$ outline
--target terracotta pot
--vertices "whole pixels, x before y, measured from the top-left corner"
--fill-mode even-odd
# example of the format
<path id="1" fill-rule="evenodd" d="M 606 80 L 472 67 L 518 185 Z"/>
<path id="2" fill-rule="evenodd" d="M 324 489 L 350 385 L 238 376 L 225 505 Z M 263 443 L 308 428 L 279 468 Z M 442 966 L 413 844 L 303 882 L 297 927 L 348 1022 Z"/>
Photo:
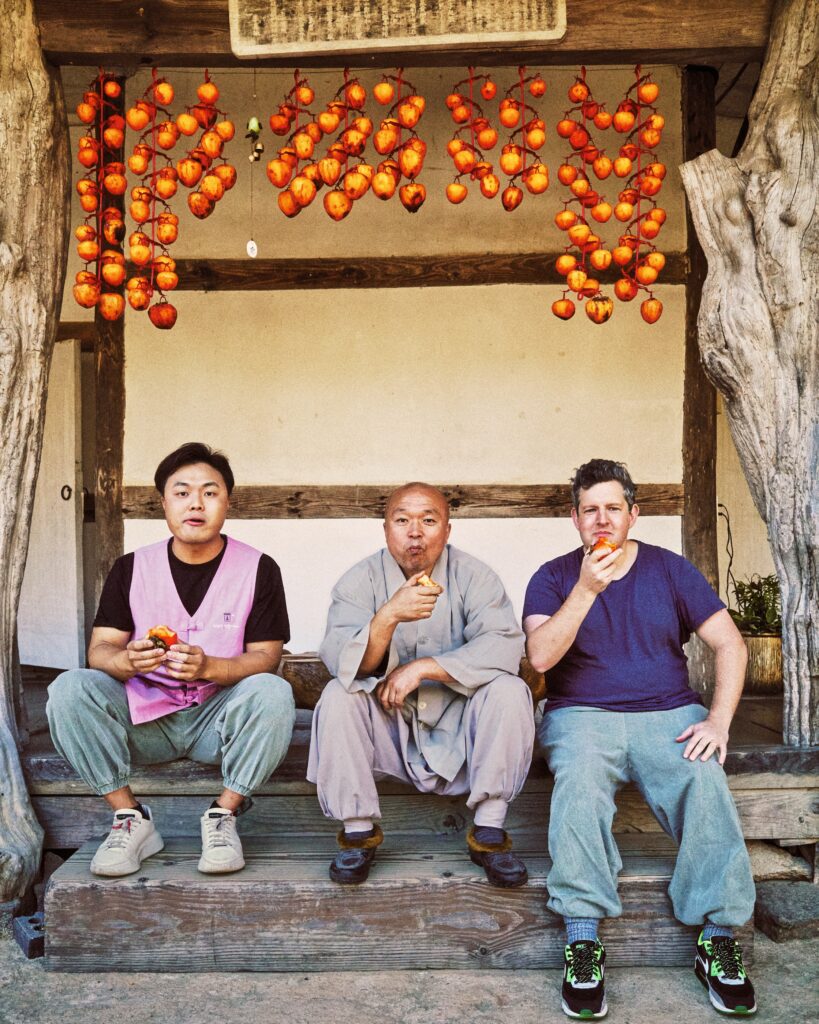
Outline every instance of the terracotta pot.
<path id="1" fill-rule="evenodd" d="M 782 642 L 780 636 L 744 636 L 749 655 L 746 673 L 745 692 L 765 693 L 781 690 L 783 685 L 782 666 Z"/>

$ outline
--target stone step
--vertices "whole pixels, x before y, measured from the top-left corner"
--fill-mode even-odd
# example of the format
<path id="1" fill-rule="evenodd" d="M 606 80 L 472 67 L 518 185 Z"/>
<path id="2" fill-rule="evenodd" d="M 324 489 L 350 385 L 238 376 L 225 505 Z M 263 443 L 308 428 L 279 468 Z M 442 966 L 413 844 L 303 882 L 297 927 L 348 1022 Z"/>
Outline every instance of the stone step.
<path id="1" fill-rule="evenodd" d="M 138 873 L 118 880 L 92 877 L 88 868 L 97 844 L 89 842 L 52 875 L 45 898 L 46 968 L 67 971 L 327 971 L 557 967 L 562 964 L 563 931 L 560 920 L 546 909 L 546 874 L 550 863 L 537 836 L 518 837 L 516 848 L 525 858 L 531 875 L 528 886 L 514 891 L 490 887 L 481 869 L 468 860 L 462 837 L 418 835 L 388 836 L 365 886 L 341 887 L 328 880 L 327 865 L 336 848 L 332 837 L 276 836 L 245 839 L 246 869 L 229 876 L 203 876 L 196 869 L 200 845 L 189 838 L 167 838 L 165 850 L 144 862 Z M 624 908 L 622 917 L 605 921 L 601 932 L 610 965 L 689 965 L 694 957 L 694 931 L 674 921 L 666 891 L 674 863 L 674 847 L 664 836 L 618 836 L 624 864 L 619 885 Z M 739 937 L 751 962 L 753 932 L 745 927 Z"/>

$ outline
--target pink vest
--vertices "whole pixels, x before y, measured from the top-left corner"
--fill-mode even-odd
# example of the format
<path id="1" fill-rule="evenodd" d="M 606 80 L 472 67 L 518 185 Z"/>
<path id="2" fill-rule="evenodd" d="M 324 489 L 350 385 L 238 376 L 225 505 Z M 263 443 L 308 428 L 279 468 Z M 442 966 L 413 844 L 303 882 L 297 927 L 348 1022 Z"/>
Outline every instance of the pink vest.
<path id="1" fill-rule="evenodd" d="M 152 626 L 165 624 L 176 632 L 180 642 L 201 647 L 208 655 L 230 658 L 243 653 L 245 628 L 253 603 L 260 551 L 227 537 L 225 551 L 214 578 L 200 606 L 192 617 L 181 602 L 171 573 L 167 539 L 136 550 L 129 598 L 134 627 L 131 639 L 144 637 Z M 130 678 L 125 684 L 132 721 L 136 724 L 153 720 L 178 710 L 201 704 L 221 688 L 217 684 L 205 681 L 182 683 L 166 675 L 161 666 L 158 670 Z"/>

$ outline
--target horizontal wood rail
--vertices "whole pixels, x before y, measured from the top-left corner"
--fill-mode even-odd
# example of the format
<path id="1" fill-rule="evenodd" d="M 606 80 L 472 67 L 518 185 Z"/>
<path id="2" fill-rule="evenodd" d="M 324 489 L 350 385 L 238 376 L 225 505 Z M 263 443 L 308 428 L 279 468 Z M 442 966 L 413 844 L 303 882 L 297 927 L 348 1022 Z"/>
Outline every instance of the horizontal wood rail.
<path id="1" fill-rule="evenodd" d="M 56 341 L 77 340 L 81 341 L 81 352 L 93 352 L 96 338 L 98 334 L 96 324 L 92 319 L 87 321 L 63 321 L 59 323 Z"/>
<path id="2" fill-rule="evenodd" d="M 386 499 L 396 485 L 281 485 L 237 486 L 232 493 L 230 517 L 234 519 L 308 519 L 381 518 Z M 568 516 L 571 508 L 570 486 L 561 484 L 538 485 L 440 485 L 448 500 L 453 514 L 457 518 L 552 518 Z M 681 515 L 683 510 L 683 489 L 681 484 L 647 484 L 638 485 L 638 499 L 642 515 Z M 123 514 L 125 519 L 161 519 L 163 515 L 156 489 L 149 486 L 124 486 L 123 491 Z"/>
<path id="3" fill-rule="evenodd" d="M 679 65 L 761 60 L 768 38 L 772 0 L 747 4 L 746 0 L 725 0 L 717 5 L 708 0 L 667 3 L 639 0 L 627 4 L 613 0 L 568 0 L 566 34 L 562 40 L 501 49 L 495 43 L 456 52 L 439 42 L 420 52 L 394 52 L 355 57 L 356 68 L 487 65 L 513 65 L 632 64 L 636 62 Z M 128 68 L 140 66 L 223 67 L 243 64 L 231 52 L 227 0 L 120 0 L 106 3 L 78 4 L 71 0 L 35 0 L 35 10 L 40 24 L 42 45 L 48 59 L 54 64 L 105 64 Z M 301 56 L 244 62 L 244 66 L 344 68 L 356 52 L 354 41 L 345 54 Z"/>
<path id="4" fill-rule="evenodd" d="M 261 291 L 311 289 L 392 288 L 461 286 L 512 284 L 541 285 L 561 283 L 564 279 L 555 270 L 555 261 L 561 251 L 494 254 L 453 254 L 410 257 L 354 257 L 295 259 L 177 259 L 178 290 L 227 291 Z M 684 285 L 688 272 L 688 261 L 686 253 L 667 253 L 665 265 L 657 284 Z M 612 283 L 620 277 L 619 268 L 613 265 L 598 276 L 603 283 Z"/>
<path id="5" fill-rule="evenodd" d="M 261 291 L 435 287 L 514 284 L 523 285 L 554 285 L 564 281 L 555 269 L 555 261 L 561 251 L 500 254 L 453 254 L 410 257 L 359 257 L 260 259 L 176 259 L 179 291 Z M 689 259 L 685 253 L 666 253 L 666 263 L 657 284 L 680 285 L 686 283 Z M 92 344 L 96 331 L 91 320 L 61 323 L 58 339 L 79 337 L 83 342 Z M 613 266 L 597 275 L 603 284 L 611 284 L 620 277 L 619 268 Z M 128 276 L 139 274 L 141 268 L 128 264 Z"/>

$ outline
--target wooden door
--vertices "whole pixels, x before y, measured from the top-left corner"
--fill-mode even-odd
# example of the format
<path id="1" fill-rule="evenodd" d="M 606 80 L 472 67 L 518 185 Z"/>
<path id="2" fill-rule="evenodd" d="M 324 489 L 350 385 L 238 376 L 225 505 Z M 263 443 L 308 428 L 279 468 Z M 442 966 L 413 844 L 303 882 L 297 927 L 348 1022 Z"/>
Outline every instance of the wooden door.
<path id="1" fill-rule="evenodd" d="M 68 340 L 55 345 L 50 374 L 42 453 L 33 511 L 28 555 L 18 613 L 18 638 L 21 664 L 71 669 L 85 664 L 82 587 L 82 522 L 80 341 Z"/>

